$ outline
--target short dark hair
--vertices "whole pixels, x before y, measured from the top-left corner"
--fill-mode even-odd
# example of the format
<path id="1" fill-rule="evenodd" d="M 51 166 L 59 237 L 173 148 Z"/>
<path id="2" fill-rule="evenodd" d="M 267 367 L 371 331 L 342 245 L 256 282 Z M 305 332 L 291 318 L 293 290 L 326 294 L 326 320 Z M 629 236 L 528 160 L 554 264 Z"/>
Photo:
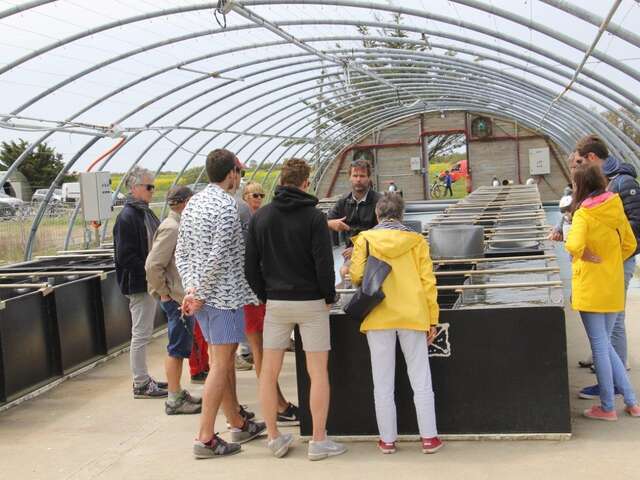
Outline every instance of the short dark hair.
<path id="1" fill-rule="evenodd" d="M 234 169 L 236 165 L 236 158 L 235 154 L 225 149 L 216 149 L 207 154 L 206 165 L 206 171 L 210 182 L 217 183 L 221 182 L 226 178 L 230 171 Z"/>
<path id="2" fill-rule="evenodd" d="M 280 175 L 280 183 L 284 186 L 288 186 L 301 187 L 302 185 L 310 176 L 311 168 L 305 160 L 296 158 L 292 158 L 286 160 L 283 164 Z"/>
<path id="3" fill-rule="evenodd" d="M 575 171 L 573 175 L 573 180 L 575 185 L 571 209 L 573 213 L 581 206 L 582 202 L 592 194 L 600 194 L 606 192 L 607 181 L 600 167 L 592 164 L 581 164 Z"/>
<path id="4" fill-rule="evenodd" d="M 592 153 L 601 159 L 605 159 L 609 156 L 609 152 L 607 147 L 605 143 L 601 138 L 596 135 L 592 134 L 593 135 L 588 135 L 580 139 L 577 143 L 575 149 L 581 157 L 585 157 L 588 153 Z"/>
<path id="5" fill-rule="evenodd" d="M 363 159 L 359 159 L 352 162 L 349 169 L 349 176 L 351 175 L 353 170 L 355 169 L 364 170 L 367 172 L 367 176 L 370 177 L 371 175 L 371 165 L 369 161 Z"/>
<path id="6" fill-rule="evenodd" d="M 175 186 L 168 191 L 167 198 L 167 203 L 171 206 L 179 205 L 187 201 L 191 197 L 193 196 L 193 191 L 189 187 L 185 186 Z"/>

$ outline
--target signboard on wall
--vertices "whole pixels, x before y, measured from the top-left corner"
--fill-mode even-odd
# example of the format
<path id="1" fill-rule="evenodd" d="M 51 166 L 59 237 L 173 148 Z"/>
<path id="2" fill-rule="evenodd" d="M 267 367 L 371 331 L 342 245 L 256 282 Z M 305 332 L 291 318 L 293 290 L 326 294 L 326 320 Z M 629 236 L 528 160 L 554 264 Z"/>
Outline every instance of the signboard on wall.
<path id="1" fill-rule="evenodd" d="M 550 174 L 550 161 L 549 150 L 548 146 L 543 148 L 539 148 L 529 149 L 529 157 L 530 175 L 545 175 Z"/>
<path id="2" fill-rule="evenodd" d="M 420 157 L 411 157 L 410 160 L 410 169 L 413 171 L 420 171 L 421 169 L 421 161 Z"/>

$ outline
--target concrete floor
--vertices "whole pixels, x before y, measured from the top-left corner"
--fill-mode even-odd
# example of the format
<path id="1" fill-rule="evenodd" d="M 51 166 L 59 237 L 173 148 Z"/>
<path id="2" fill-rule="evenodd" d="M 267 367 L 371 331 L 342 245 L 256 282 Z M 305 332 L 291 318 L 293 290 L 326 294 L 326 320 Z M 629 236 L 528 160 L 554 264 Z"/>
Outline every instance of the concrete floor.
<path id="1" fill-rule="evenodd" d="M 421 454 L 417 443 L 401 443 L 397 454 L 383 457 L 372 442 L 349 444 L 350 451 L 344 456 L 313 463 L 306 460 L 306 445 L 298 442 L 286 459 L 277 460 L 269 456 L 262 439 L 245 445 L 243 453 L 232 458 L 195 461 L 191 454 L 191 443 L 197 428 L 198 416 L 168 416 L 164 414 L 162 400 L 132 400 L 128 355 L 123 355 L 59 386 L 45 394 L 0 414 L 0 479 L 114 479 L 127 478 L 152 479 L 223 478 L 227 479 L 286 478 L 294 473 L 308 480 L 318 478 L 334 480 L 356 478 L 365 474 L 368 479 L 408 478 L 423 477 L 437 470 L 438 479 L 592 479 L 640 479 L 640 420 L 621 415 L 618 422 L 595 422 L 580 418 L 580 412 L 592 403 L 575 398 L 579 387 L 592 383 L 595 377 L 587 371 L 576 367 L 577 360 L 586 356 L 588 347 L 582 326 L 574 313 L 569 311 L 567 319 L 570 381 L 572 393 L 573 439 L 568 441 L 516 441 L 448 442 L 440 453 L 429 456 Z M 631 288 L 627 318 L 633 382 L 640 393 L 640 287 Z M 251 372 L 238 372 L 239 397 L 253 409 L 258 409 L 255 374 Z M 153 341 L 149 354 L 152 373 L 161 378 L 165 341 L 162 337 Z M 288 353 L 281 383 L 288 398 L 296 399 L 293 355 Z M 202 387 L 185 384 L 192 392 L 198 394 Z M 220 429 L 225 422 L 221 417 L 217 424 Z"/>

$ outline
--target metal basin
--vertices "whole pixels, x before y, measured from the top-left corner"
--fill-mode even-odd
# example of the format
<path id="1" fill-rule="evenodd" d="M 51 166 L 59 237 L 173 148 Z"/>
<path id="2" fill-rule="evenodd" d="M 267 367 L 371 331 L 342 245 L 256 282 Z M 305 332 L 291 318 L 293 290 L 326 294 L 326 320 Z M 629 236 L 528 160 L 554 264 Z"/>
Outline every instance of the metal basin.
<path id="1" fill-rule="evenodd" d="M 484 228 L 476 225 L 444 225 L 442 226 L 432 226 L 429 230 L 429 241 L 431 252 L 431 257 L 435 259 L 452 259 L 473 258 L 482 257 L 484 254 Z"/>

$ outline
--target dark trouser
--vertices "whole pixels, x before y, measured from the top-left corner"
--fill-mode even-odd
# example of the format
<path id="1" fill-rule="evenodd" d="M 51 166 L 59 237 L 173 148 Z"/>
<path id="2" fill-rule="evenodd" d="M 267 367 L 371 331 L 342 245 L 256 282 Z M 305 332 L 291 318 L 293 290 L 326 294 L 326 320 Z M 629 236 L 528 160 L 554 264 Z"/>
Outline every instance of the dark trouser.
<path id="1" fill-rule="evenodd" d="M 446 185 L 444 194 L 446 197 L 446 195 L 448 191 L 451 197 L 453 196 L 452 188 L 449 184 L 449 186 L 447 186 Z"/>

